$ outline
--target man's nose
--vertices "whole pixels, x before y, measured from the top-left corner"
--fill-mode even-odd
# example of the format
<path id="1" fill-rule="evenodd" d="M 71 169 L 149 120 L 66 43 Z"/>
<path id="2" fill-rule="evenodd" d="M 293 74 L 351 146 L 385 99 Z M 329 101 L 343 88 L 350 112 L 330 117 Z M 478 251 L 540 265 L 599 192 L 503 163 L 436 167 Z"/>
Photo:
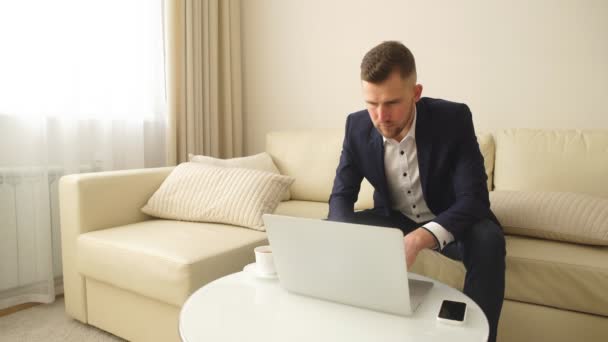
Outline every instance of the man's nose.
<path id="1" fill-rule="evenodd" d="M 377 111 L 378 119 L 381 121 L 390 121 L 390 112 L 389 112 L 387 107 L 382 105 L 379 105 L 377 109 Z"/>

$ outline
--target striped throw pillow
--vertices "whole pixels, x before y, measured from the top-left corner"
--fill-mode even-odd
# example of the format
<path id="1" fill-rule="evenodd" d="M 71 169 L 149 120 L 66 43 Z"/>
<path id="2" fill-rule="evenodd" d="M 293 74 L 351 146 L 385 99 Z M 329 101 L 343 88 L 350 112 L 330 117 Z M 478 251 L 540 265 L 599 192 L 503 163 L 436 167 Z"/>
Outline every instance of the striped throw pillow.
<path id="1" fill-rule="evenodd" d="M 266 213 L 272 213 L 278 205 L 284 193 L 294 181 L 294 178 L 264 171 L 231 167 L 220 167 L 199 163 L 186 162 L 177 166 L 165 180 L 141 210 L 145 213 L 152 216 L 168 219 L 201 222 L 214 222 L 241 226 L 264 231 L 262 215 Z"/>

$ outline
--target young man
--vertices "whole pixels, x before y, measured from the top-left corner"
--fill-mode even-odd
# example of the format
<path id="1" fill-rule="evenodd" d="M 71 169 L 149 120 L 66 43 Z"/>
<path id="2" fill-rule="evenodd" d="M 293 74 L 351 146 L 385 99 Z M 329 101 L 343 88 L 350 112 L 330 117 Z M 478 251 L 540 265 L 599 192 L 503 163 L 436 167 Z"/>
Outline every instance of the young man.
<path id="1" fill-rule="evenodd" d="M 399 228 L 406 234 L 404 240 L 408 267 L 413 264 L 420 250 L 427 248 L 434 249 L 454 259 L 462 260 L 467 270 L 463 291 L 480 306 L 488 318 L 490 329 L 490 341 L 495 341 L 498 322 L 504 296 L 505 244 L 503 232 L 490 208 L 484 165 L 474 131 L 470 110 L 466 105 L 437 99 L 421 98 L 422 85 L 418 84 L 414 56 L 402 43 L 389 41 L 376 46 L 365 55 L 361 64 L 362 90 L 367 109 L 348 115 L 343 146 L 330 200 L 329 220 Z M 374 186 L 374 209 L 353 212 L 363 177 Z"/>

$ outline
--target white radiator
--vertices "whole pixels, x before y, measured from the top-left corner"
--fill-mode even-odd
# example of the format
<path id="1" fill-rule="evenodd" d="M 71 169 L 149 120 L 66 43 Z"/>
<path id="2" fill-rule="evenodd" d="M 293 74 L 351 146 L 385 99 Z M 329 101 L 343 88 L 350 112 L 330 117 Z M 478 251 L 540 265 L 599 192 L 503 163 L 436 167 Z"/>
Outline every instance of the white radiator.
<path id="1" fill-rule="evenodd" d="M 0 297 L 4 297 L 11 293 L 17 296 L 21 293 L 48 293 L 52 286 L 59 285 L 55 292 L 62 292 L 61 285 L 62 268 L 58 192 L 59 178 L 65 174 L 64 168 L 55 167 L 51 168 L 0 168 Z M 93 171 L 92 167 L 81 167 L 81 172 Z M 49 278 L 52 269 L 54 280 L 51 285 Z"/>
<path id="2" fill-rule="evenodd" d="M 48 281 L 50 261 L 55 277 L 61 277 L 61 257 L 57 183 L 63 172 L 58 168 L 47 170 L 32 168 L 0 168 L 0 291 L 29 286 Z"/>

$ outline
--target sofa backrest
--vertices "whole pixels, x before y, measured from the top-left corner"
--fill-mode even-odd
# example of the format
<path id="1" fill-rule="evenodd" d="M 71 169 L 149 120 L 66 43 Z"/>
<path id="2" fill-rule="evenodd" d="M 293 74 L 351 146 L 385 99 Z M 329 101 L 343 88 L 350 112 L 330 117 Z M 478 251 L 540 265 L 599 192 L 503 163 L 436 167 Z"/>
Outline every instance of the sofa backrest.
<path id="1" fill-rule="evenodd" d="M 477 138 L 480 150 L 484 158 L 484 167 L 486 172 L 487 178 L 487 184 L 488 192 L 492 190 L 494 168 L 495 158 L 495 141 L 493 137 L 490 133 L 481 132 L 477 132 Z"/>
<path id="2" fill-rule="evenodd" d="M 331 193 L 333 182 L 341 151 L 344 129 L 317 129 L 315 130 L 300 130 L 273 132 L 269 133 L 266 138 L 266 150 L 272 157 L 274 162 L 281 174 L 291 176 L 296 179 L 290 188 L 292 200 L 327 202 Z M 360 209 L 373 207 L 373 187 L 364 179 L 356 208 Z"/>
<path id="3" fill-rule="evenodd" d="M 266 136 L 266 150 L 272 157 L 281 174 L 292 176 L 296 179 L 291 188 L 291 200 L 327 202 L 331 193 L 333 182 L 341 151 L 344 129 L 317 129 L 315 130 L 302 130 L 271 132 Z M 478 139 L 485 162 L 486 172 L 489 176 L 488 185 L 492 184 L 492 171 L 494 163 L 494 140 L 490 134 L 480 133 Z M 359 199 L 355 206 L 356 209 L 373 208 L 373 188 L 365 179 L 362 184 Z"/>
<path id="4" fill-rule="evenodd" d="M 511 129 L 499 131 L 495 133 L 496 144 L 494 176 L 494 190 L 522 190 L 572 192 L 608 197 L 608 131 L 578 130 L 545 130 L 523 129 Z"/>

